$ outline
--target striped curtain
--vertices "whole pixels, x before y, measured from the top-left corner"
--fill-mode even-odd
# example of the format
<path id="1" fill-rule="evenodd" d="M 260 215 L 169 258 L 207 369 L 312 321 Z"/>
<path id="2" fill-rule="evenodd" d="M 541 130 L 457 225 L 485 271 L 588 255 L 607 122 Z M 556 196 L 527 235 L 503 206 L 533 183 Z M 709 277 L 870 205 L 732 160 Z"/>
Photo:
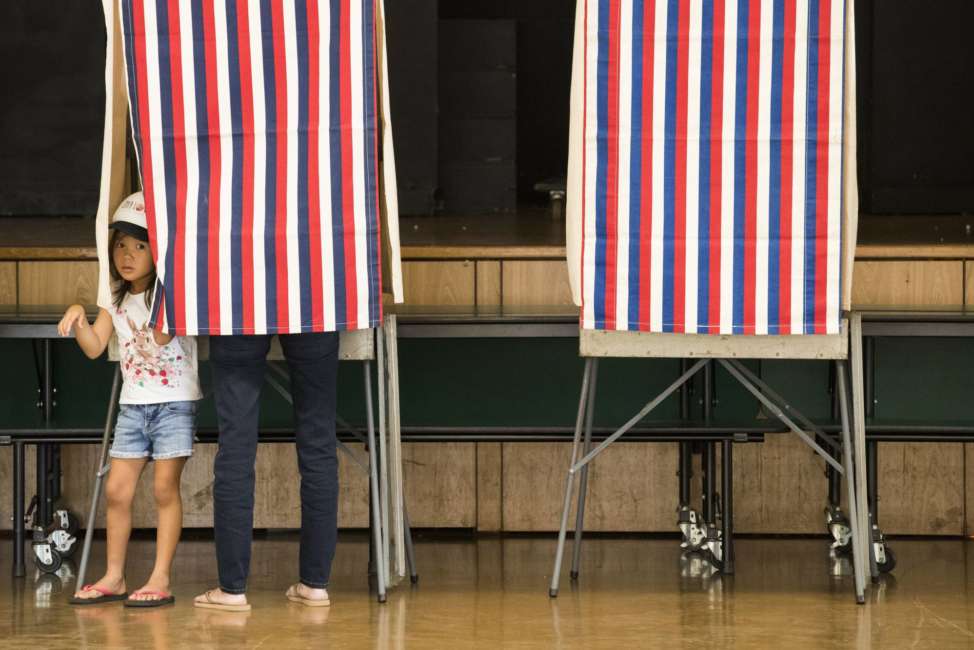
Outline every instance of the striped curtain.
<path id="1" fill-rule="evenodd" d="M 576 44 L 576 73 L 582 80 L 571 134 L 577 172 L 570 175 L 569 200 L 581 218 L 580 276 L 583 328 L 709 334 L 838 334 L 841 309 L 845 0 L 580 0 Z"/>
<path id="2" fill-rule="evenodd" d="M 381 270 L 379 211 L 379 136 L 376 23 L 377 0 L 120 0 L 119 7 L 133 133 L 146 202 L 151 242 L 159 279 L 152 319 L 166 331 L 180 335 L 320 332 L 375 327 L 381 320 Z"/>

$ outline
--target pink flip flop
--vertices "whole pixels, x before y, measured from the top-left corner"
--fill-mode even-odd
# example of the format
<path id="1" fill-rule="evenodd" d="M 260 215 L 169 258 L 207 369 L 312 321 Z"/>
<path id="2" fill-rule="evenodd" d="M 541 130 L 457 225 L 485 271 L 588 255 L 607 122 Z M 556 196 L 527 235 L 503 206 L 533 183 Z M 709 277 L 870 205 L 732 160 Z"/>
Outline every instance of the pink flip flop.
<path id="1" fill-rule="evenodd" d="M 132 593 L 124 602 L 124 606 L 128 607 L 143 608 L 149 608 L 162 606 L 172 604 L 176 601 L 173 594 L 149 590 L 141 590 Z M 156 596 L 156 599 L 140 600 L 134 598 L 141 595 Z"/>
<path id="2" fill-rule="evenodd" d="M 91 605 L 122 601 L 126 600 L 129 597 L 127 593 L 116 594 L 106 589 L 89 584 L 82 587 L 80 592 L 91 591 L 99 592 L 100 596 L 93 598 L 82 598 L 77 596 L 73 596 L 68 600 L 69 604 L 76 605 Z"/>

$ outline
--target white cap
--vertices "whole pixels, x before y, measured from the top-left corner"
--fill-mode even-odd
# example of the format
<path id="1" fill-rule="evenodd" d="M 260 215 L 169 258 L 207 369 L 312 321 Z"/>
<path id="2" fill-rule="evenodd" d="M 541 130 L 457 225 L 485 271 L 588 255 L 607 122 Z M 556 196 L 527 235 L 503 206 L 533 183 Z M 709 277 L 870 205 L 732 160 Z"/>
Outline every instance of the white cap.
<path id="1" fill-rule="evenodd" d="M 145 242 L 149 241 L 143 193 L 137 192 L 127 197 L 115 211 L 110 227 Z"/>

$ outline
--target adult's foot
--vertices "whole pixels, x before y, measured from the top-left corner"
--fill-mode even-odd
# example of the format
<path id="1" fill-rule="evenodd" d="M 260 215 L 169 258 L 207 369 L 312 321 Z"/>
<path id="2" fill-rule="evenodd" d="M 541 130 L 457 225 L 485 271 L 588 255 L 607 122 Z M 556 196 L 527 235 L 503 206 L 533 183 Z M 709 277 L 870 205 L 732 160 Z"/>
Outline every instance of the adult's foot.
<path id="1" fill-rule="evenodd" d="M 230 594 L 223 591 L 219 588 L 209 590 L 198 596 L 194 599 L 194 606 L 203 608 L 227 611 L 248 611 L 252 608 L 248 602 L 245 594 Z"/>
<path id="2" fill-rule="evenodd" d="M 314 607 L 325 607 L 330 605 L 330 599 L 327 590 L 323 588 L 313 588 L 299 582 L 289 587 L 285 594 L 290 601 L 295 602 Z"/>

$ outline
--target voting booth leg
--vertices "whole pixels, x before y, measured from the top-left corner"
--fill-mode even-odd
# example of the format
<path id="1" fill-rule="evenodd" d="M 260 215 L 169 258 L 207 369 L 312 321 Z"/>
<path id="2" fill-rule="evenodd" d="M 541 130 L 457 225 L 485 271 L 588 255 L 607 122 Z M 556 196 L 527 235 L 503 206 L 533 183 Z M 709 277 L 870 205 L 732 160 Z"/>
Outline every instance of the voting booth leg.
<path id="1" fill-rule="evenodd" d="M 553 598 L 557 596 L 570 510 L 572 490 L 575 472 L 574 466 L 578 459 L 580 442 L 583 422 L 586 413 L 590 388 L 590 381 L 595 360 L 588 357 L 585 362 L 585 366 L 573 441 L 571 460 L 567 474 L 564 501 L 556 553 L 549 591 L 549 596 Z"/>
<path id="2" fill-rule="evenodd" d="M 668 387 L 645 405 L 640 411 L 598 445 L 578 459 L 583 419 L 587 409 L 590 381 L 595 376 L 596 360 L 592 358 L 587 358 L 573 441 L 571 463 L 567 473 L 566 488 L 554 567 L 549 592 L 550 597 L 557 597 L 560 574 L 571 504 L 572 489 L 574 482 L 574 476 L 616 441 L 622 437 L 702 369 L 707 360 L 700 360 L 678 378 Z"/>
<path id="3" fill-rule="evenodd" d="M 855 483 L 858 520 L 858 529 L 862 553 L 863 566 L 869 568 L 870 575 L 874 576 L 878 575 L 872 550 L 871 537 L 871 524 L 868 511 L 865 420 L 867 412 L 864 372 L 865 368 L 862 329 L 862 315 L 853 311 L 850 318 L 850 359 L 852 380 L 853 456 L 853 469 L 855 473 Z"/>
<path id="4" fill-rule="evenodd" d="M 577 580 L 579 572 L 584 522 L 584 516 L 587 493 L 589 465 L 582 467 L 579 483 L 579 491 L 573 551 L 573 560 L 570 574 L 571 580 Z M 583 455 L 587 455 L 591 451 L 594 410 L 596 398 L 598 367 L 598 360 L 593 360 L 589 383 L 589 389 L 587 398 L 583 450 Z"/>
<path id="5" fill-rule="evenodd" d="M 848 397 L 848 390 L 846 384 L 846 376 L 847 370 L 844 362 L 839 361 L 837 371 L 837 390 L 839 394 L 843 451 L 842 455 L 848 503 L 852 543 L 852 554 L 857 604 L 864 604 L 865 600 L 864 592 L 865 586 L 865 561 L 862 545 L 862 539 L 859 528 L 861 521 L 858 515 L 857 495 L 855 485 L 854 459 L 851 439 Z"/>
<path id="6" fill-rule="evenodd" d="M 83 543 L 77 582 L 79 588 L 85 584 L 87 570 L 95 525 L 95 521 L 105 475 L 108 473 L 110 467 L 108 458 L 112 427 L 114 415 L 120 389 L 121 377 L 120 366 L 116 364 L 103 433 L 102 443 L 99 458 L 85 532 L 85 538 Z"/>
<path id="7" fill-rule="evenodd" d="M 367 413 L 367 421 L 370 476 L 370 502 L 373 554 L 375 565 L 377 581 L 377 598 L 380 603 L 385 603 L 387 598 L 386 591 L 385 572 L 383 568 L 384 560 L 381 556 L 383 546 L 381 528 L 381 511 L 379 503 L 378 464 L 375 427 L 373 410 L 371 376 L 371 368 L 369 363 L 363 363 Z"/>
<path id="8" fill-rule="evenodd" d="M 378 390 L 378 446 L 378 470 L 380 492 L 379 497 L 382 547 L 381 552 L 382 561 L 377 569 L 383 572 L 384 584 L 390 585 L 390 541 L 389 482 L 390 476 L 387 466 L 388 451 L 387 438 L 387 415 L 386 382 L 387 376 L 386 369 L 384 337 L 382 327 L 377 327 L 375 333 L 377 386 Z M 368 407 L 371 413 L 372 406 L 370 394 Z"/>

